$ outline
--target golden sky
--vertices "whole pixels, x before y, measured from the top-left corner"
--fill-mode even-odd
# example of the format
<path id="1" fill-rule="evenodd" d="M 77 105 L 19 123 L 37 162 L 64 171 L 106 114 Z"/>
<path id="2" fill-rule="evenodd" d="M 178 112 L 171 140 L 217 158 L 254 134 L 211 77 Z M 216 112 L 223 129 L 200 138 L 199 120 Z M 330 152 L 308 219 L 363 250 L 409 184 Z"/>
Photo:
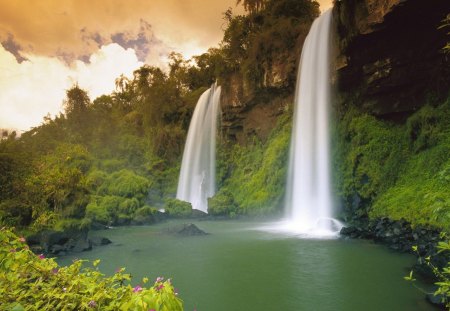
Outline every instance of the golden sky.
<path id="1" fill-rule="evenodd" d="M 172 51 L 180 52 L 187 58 L 197 55 L 218 44 L 222 36 L 223 19 L 222 14 L 228 7 L 232 7 L 235 13 L 241 13 L 243 9 L 235 6 L 235 0 L 206 1 L 201 0 L 36 0 L 0 0 L 0 128 L 15 128 L 26 130 L 39 124 L 47 113 L 55 114 L 60 111 L 66 90 L 75 82 L 88 91 L 92 99 L 102 94 L 109 93 L 114 89 L 114 81 L 121 73 L 131 77 L 133 71 L 144 63 L 153 65 L 164 66 L 167 54 Z M 322 9 L 331 6 L 331 0 L 321 0 Z"/>

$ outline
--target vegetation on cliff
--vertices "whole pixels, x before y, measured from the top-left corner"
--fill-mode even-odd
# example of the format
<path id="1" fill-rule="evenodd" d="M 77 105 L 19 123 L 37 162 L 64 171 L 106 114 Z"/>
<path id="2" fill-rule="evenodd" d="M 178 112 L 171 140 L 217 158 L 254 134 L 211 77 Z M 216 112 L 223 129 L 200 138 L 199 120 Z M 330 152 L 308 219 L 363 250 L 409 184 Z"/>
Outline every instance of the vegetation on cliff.
<path id="1" fill-rule="evenodd" d="M 340 196 L 345 199 L 348 214 L 355 218 L 368 215 L 372 217 L 389 217 L 397 220 L 403 218 L 414 224 L 430 225 L 446 230 L 450 230 L 450 195 L 448 190 L 450 188 L 450 111 L 450 98 L 443 102 L 431 101 L 418 111 L 409 117 L 405 124 L 400 125 L 380 120 L 367 114 L 360 113 L 355 109 L 348 110 L 337 123 L 335 164 L 336 170 L 335 184 Z"/>

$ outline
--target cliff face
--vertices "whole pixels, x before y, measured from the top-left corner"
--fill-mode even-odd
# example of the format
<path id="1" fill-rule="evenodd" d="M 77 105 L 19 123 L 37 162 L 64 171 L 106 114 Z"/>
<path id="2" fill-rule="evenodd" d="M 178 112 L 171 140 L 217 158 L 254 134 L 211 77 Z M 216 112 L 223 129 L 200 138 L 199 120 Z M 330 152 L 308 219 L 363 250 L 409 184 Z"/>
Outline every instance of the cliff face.
<path id="1" fill-rule="evenodd" d="M 409 115 L 425 104 L 427 96 L 446 96 L 450 85 L 449 57 L 441 51 L 448 38 L 444 29 L 438 30 L 440 23 L 450 11 L 450 0 L 347 0 L 336 2 L 333 12 L 337 34 L 336 38 L 337 50 L 336 65 L 337 107 L 344 110 L 350 105 L 356 105 L 364 111 L 383 119 L 401 122 Z"/>
<path id="2" fill-rule="evenodd" d="M 259 64 L 258 82 L 253 81 L 239 71 L 224 78 L 222 86 L 221 104 L 222 114 L 222 134 L 227 141 L 244 145 L 251 141 L 255 136 L 262 141 L 266 141 L 270 133 L 275 126 L 279 115 L 293 103 L 298 64 L 303 44 L 309 30 L 310 24 L 306 25 L 300 25 L 299 34 L 294 42 L 290 43 L 291 48 L 273 51 L 268 55 L 267 59 Z M 279 38 L 271 38 L 275 41 Z M 251 72 L 248 76 L 252 76 Z"/>
<path id="3" fill-rule="evenodd" d="M 222 134 L 228 141 L 235 142 L 244 145 L 255 136 L 260 140 L 265 141 L 273 128 L 275 127 L 278 117 L 288 106 L 292 105 L 296 78 L 296 69 L 300 54 L 302 45 L 306 35 L 303 34 L 299 39 L 294 49 L 290 51 L 286 51 L 280 55 L 274 56 L 272 64 L 262 63 L 262 83 L 256 88 L 251 86 L 249 81 L 239 73 L 229 76 L 222 90 L 221 100 L 222 116 Z"/>

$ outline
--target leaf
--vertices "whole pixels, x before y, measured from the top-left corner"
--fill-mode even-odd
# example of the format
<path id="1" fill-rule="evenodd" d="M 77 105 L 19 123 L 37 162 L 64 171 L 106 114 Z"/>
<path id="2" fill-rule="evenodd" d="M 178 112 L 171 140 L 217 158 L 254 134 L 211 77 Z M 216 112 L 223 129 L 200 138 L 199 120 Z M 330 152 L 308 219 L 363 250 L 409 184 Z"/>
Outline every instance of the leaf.
<path id="1" fill-rule="evenodd" d="M 25 310 L 23 306 L 20 304 L 18 304 L 14 306 L 11 310 L 12 311 L 23 311 Z"/>
<path id="2" fill-rule="evenodd" d="M 101 261 L 102 260 L 98 259 L 94 261 L 93 264 L 94 267 L 97 267 Z"/>

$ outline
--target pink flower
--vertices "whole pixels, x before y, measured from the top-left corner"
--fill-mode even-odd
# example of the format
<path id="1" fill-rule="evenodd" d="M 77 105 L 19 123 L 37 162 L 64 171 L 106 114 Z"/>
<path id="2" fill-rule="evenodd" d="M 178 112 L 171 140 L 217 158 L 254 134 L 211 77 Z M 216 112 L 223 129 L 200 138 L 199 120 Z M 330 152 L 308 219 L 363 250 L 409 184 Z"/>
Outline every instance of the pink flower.
<path id="1" fill-rule="evenodd" d="M 164 279 L 164 277 L 157 277 L 156 282 L 162 282 Z"/>
<path id="2" fill-rule="evenodd" d="M 134 293 L 142 291 L 144 289 L 139 285 L 138 285 L 134 287 L 133 290 Z"/>
<path id="3" fill-rule="evenodd" d="M 43 254 L 39 254 L 41 255 L 38 255 L 38 258 L 42 260 L 46 258 L 45 257 Z"/>
<path id="4" fill-rule="evenodd" d="M 53 270 L 52 268 L 52 273 L 55 274 L 57 274 L 59 270 L 58 268 L 54 268 Z"/>
<path id="5" fill-rule="evenodd" d="M 92 308 L 95 308 L 97 305 L 95 301 L 94 300 L 90 300 L 92 301 L 89 301 L 88 306 Z"/>
<path id="6" fill-rule="evenodd" d="M 158 291 L 164 288 L 164 285 L 162 284 L 158 286 L 157 287 L 156 289 L 158 290 Z"/>
<path id="7" fill-rule="evenodd" d="M 19 241 L 23 243 L 27 241 L 26 240 L 24 237 L 20 237 L 19 240 Z"/>

